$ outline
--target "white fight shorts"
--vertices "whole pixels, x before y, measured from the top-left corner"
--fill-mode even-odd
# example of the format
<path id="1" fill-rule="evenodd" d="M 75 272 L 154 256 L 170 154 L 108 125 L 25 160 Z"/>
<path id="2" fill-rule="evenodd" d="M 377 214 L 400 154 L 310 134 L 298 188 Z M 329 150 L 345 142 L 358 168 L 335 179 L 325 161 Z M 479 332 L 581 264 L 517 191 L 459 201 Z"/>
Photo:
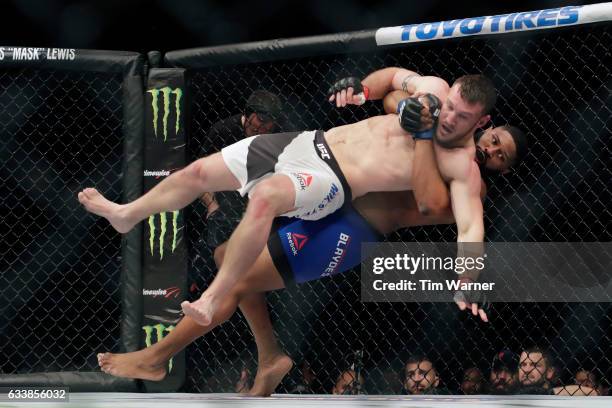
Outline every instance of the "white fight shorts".
<path id="1" fill-rule="evenodd" d="M 285 174 L 293 181 L 296 196 L 293 210 L 281 215 L 308 220 L 317 220 L 343 207 L 346 201 L 351 201 L 350 188 L 323 136 L 323 130 L 315 131 L 293 132 L 258 135 L 247 138 L 224 148 L 221 153 L 225 163 L 242 186 L 237 191 L 243 196 L 249 193 L 257 183 L 274 174 Z"/>

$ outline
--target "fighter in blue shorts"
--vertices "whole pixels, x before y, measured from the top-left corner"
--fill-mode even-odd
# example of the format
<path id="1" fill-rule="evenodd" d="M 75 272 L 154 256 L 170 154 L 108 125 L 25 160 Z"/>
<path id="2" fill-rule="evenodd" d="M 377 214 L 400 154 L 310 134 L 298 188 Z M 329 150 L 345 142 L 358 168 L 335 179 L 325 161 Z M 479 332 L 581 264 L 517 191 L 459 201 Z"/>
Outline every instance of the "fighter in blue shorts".
<path id="1" fill-rule="evenodd" d="M 286 286 L 298 284 L 347 271 L 360 264 L 360 251 L 362 242 L 375 242 L 382 239 L 382 235 L 372 227 L 351 204 L 321 220 L 315 221 L 280 219 L 270 235 L 267 246 L 272 259 Z"/>

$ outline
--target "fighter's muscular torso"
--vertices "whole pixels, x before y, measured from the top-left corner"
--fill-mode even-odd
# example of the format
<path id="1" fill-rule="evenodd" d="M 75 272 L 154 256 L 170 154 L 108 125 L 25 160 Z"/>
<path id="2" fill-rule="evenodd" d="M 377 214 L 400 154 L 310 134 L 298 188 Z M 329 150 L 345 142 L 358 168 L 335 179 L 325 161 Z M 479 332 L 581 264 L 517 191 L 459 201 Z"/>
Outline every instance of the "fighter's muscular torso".
<path id="1" fill-rule="evenodd" d="M 399 191 L 412 189 L 412 167 L 414 147 L 414 140 L 400 127 L 397 115 L 390 114 L 370 118 L 353 124 L 337 127 L 325 132 L 325 138 L 330 147 L 352 190 L 353 199 L 370 192 L 379 191 Z"/>

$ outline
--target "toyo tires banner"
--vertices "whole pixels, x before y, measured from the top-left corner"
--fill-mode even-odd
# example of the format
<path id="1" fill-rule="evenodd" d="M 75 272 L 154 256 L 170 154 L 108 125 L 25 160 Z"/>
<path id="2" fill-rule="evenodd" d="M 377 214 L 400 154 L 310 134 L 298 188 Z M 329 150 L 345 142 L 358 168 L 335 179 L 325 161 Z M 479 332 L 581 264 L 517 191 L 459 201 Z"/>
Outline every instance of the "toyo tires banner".
<path id="1" fill-rule="evenodd" d="M 477 17 L 444 21 L 381 28 L 376 31 L 376 44 L 380 46 L 403 43 L 409 43 L 477 35 L 497 34 L 542 29 L 554 28 L 572 25 L 598 22 L 612 20 L 612 2 L 581 6 L 571 6 L 526 12 L 519 12 L 500 15 Z"/>

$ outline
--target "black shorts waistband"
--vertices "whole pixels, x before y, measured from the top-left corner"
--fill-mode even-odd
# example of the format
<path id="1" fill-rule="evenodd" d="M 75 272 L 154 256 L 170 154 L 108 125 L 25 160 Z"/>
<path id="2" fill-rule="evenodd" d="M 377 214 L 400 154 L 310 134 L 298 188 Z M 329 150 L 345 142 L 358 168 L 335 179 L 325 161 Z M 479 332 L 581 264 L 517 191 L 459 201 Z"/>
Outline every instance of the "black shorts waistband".
<path id="1" fill-rule="evenodd" d="M 284 250 L 277 230 L 288 223 L 286 222 L 276 222 L 280 218 L 276 218 L 273 224 L 272 230 L 267 243 L 267 247 L 274 265 L 284 283 L 286 289 L 288 288 L 296 286 L 295 278 L 295 274 L 294 274 L 286 254 Z"/>
<path id="2" fill-rule="evenodd" d="M 314 143 L 315 150 L 321 159 L 326 162 L 339 179 L 344 191 L 344 205 L 352 202 L 352 194 L 351 189 L 346 179 L 329 146 L 324 137 L 324 130 L 317 130 L 315 134 Z"/>

